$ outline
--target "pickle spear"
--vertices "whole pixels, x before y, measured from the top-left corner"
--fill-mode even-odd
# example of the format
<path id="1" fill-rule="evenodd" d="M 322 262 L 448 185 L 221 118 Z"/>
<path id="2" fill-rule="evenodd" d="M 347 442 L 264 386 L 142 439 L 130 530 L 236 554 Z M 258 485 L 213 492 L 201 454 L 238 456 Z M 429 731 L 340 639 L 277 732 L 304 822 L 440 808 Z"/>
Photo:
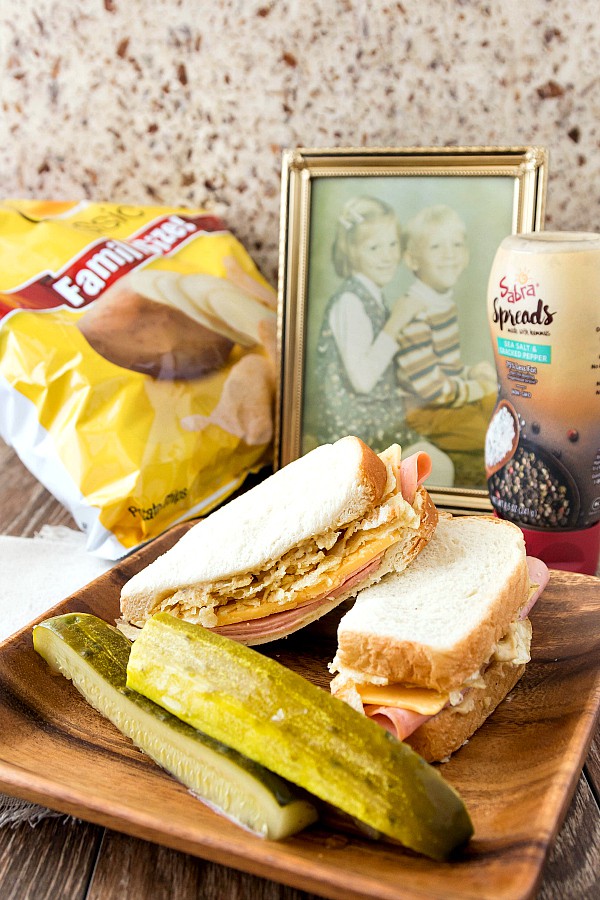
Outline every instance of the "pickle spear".
<path id="1" fill-rule="evenodd" d="M 131 644 L 118 630 L 92 615 L 75 613 L 51 618 L 34 627 L 33 636 L 34 648 L 52 668 L 70 679 L 87 701 L 156 762 L 173 775 L 201 799 L 239 824 L 262 836 L 272 839 L 284 838 L 314 822 L 317 817 L 316 809 L 300 792 L 276 775 L 230 748 L 199 732 L 126 686 L 126 673 Z"/>
<path id="2" fill-rule="evenodd" d="M 472 823 L 461 798 L 435 768 L 375 723 L 289 669 L 251 649 L 215 633 L 162 612 L 147 620 L 130 653 L 127 686 L 141 693 L 186 722 L 239 751 L 279 775 L 411 849 L 438 860 L 445 859 L 473 835 Z"/>

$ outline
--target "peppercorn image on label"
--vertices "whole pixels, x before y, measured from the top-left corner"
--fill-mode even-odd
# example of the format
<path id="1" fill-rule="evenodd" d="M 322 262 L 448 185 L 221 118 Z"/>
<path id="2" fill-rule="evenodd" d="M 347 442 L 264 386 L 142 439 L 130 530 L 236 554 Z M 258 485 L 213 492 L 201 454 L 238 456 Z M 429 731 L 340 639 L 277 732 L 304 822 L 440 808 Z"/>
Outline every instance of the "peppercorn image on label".
<path id="1" fill-rule="evenodd" d="M 275 323 L 275 294 L 243 247 L 218 218 L 202 210 L 108 204 L 5 201 L 0 208 L 0 436 L 14 448 L 30 471 L 65 505 L 88 536 L 87 550 L 115 559 L 185 518 L 205 513 L 237 488 L 248 474 L 270 459 L 273 420 Z"/>

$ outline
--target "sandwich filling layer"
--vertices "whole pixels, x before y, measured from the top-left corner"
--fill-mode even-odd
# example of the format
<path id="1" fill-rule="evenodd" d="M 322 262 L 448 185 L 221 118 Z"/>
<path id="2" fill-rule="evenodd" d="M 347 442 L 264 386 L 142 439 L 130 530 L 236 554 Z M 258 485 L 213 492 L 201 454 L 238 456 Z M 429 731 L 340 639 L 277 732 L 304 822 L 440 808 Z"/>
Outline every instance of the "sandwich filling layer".
<path id="1" fill-rule="evenodd" d="M 391 701 L 377 700 L 376 693 L 365 694 L 357 685 L 358 692 L 364 705 L 364 713 L 390 731 L 400 740 L 407 738 L 423 724 L 448 707 L 453 707 L 456 713 L 467 715 L 474 708 L 474 691 L 486 689 L 487 685 L 484 677 L 489 667 L 497 663 L 507 663 L 516 667 L 521 667 L 529 661 L 532 630 L 530 621 L 526 619 L 512 624 L 507 634 L 496 646 L 489 660 L 456 690 L 445 695 L 423 689 L 405 688 L 392 693 Z M 421 691 L 425 695 L 434 695 L 420 698 Z"/>
<path id="2" fill-rule="evenodd" d="M 389 517 L 389 521 L 372 528 L 366 519 L 345 529 L 326 533 L 295 547 L 269 567 L 258 573 L 249 573 L 224 580 L 208 587 L 203 585 L 178 591 L 161 602 L 160 609 L 172 612 L 190 622 L 198 622 L 206 627 L 233 624 L 265 616 L 328 596 L 354 574 L 382 556 L 384 552 L 397 542 L 399 529 L 418 527 L 419 516 L 397 495 L 381 506 L 379 511 Z"/>

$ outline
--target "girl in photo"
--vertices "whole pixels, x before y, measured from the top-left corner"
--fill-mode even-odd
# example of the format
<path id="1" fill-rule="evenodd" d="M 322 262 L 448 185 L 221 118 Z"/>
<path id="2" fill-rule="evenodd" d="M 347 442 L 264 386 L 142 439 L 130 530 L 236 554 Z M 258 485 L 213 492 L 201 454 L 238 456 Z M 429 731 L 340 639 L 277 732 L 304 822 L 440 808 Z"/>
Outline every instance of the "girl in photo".
<path id="1" fill-rule="evenodd" d="M 315 402 L 318 443 L 332 442 L 352 431 L 377 451 L 394 442 L 402 443 L 417 436 L 400 424 L 403 419 L 404 410 L 393 363 L 398 347 L 395 336 L 399 328 L 390 319 L 382 289 L 391 282 L 397 271 L 401 256 L 401 236 L 399 223 L 391 207 L 375 197 L 359 196 L 347 201 L 338 218 L 332 253 L 333 266 L 343 282 L 330 298 L 325 311 L 317 348 L 317 394 Z"/>

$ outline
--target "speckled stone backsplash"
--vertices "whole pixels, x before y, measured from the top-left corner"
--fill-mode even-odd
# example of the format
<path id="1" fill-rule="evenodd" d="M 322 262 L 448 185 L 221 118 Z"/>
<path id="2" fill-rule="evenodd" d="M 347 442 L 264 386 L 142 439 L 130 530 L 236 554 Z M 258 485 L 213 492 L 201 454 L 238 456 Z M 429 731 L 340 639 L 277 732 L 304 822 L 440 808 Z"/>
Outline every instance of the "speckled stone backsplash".
<path id="1" fill-rule="evenodd" d="M 2 113 L 0 151 L 0 195 L 10 196 L 203 205 L 223 216 L 273 283 L 277 272 L 281 149 L 296 146 L 401 146 L 470 144 L 546 146 L 550 155 L 546 228 L 599 231 L 600 173 L 600 18 L 597 0 L 505 0 L 491 3 L 472 0 L 173 0 L 5 0 L 1 7 Z"/>

